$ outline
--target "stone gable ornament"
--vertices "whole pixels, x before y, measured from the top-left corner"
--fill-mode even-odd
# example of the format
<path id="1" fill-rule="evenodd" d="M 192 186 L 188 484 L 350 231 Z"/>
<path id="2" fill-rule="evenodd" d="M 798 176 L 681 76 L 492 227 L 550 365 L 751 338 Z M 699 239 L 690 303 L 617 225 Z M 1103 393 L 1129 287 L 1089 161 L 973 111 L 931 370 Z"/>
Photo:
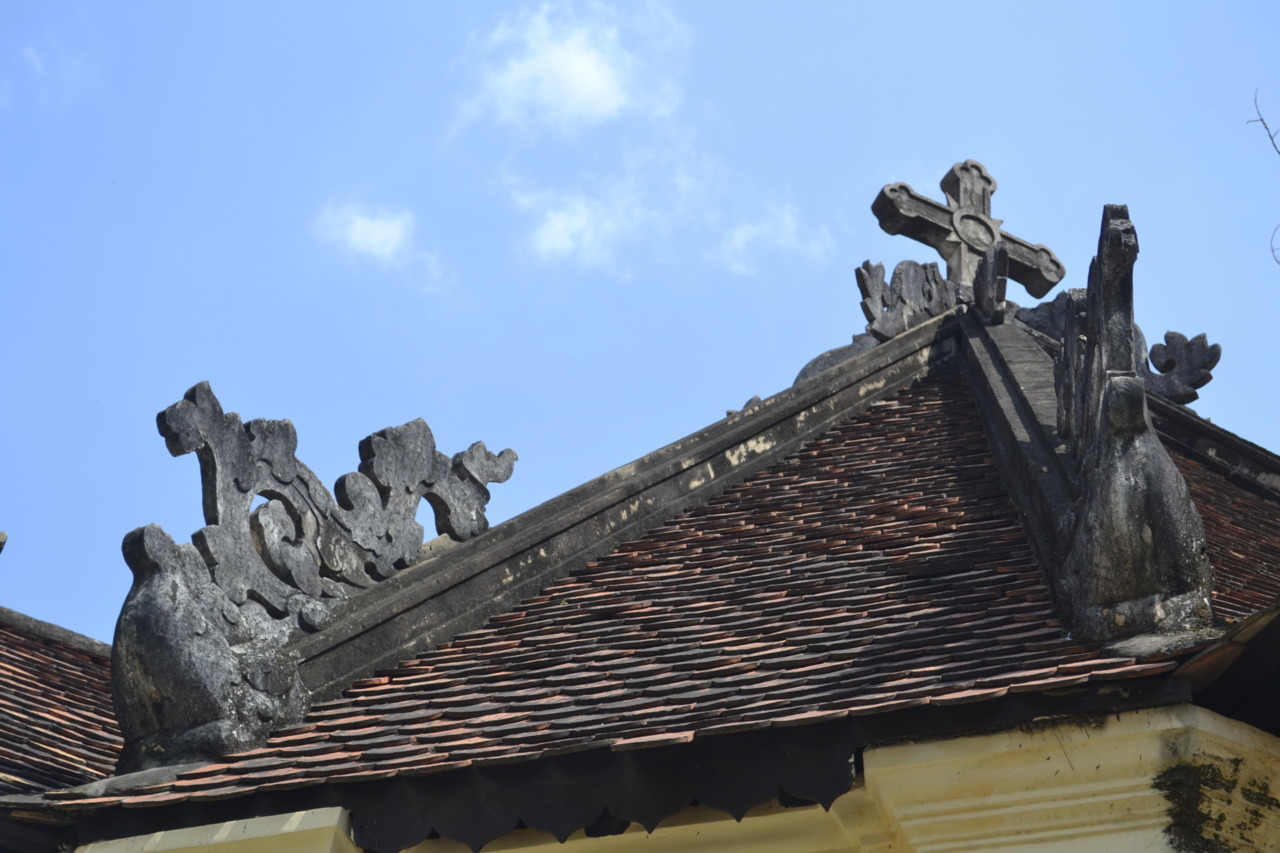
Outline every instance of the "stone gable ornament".
<path id="1" fill-rule="evenodd" d="M 1209 626 L 1211 618 L 1209 595 L 1213 585 L 1203 525 L 1186 484 L 1151 424 L 1144 383 L 1134 366 L 1144 350 L 1133 324 L 1133 267 L 1138 251 L 1136 232 L 1125 205 L 1107 205 L 1104 212 L 1098 252 L 1091 265 L 1087 290 L 1067 291 L 1062 351 L 1055 365 L 1059 434 L 1072 450 L 1076 464 L 1074 508 L 1063 524 L 1062 539 L 1067 545 L 1057 590 L 1079 638 L 1102 641 L 1148 632 L 1191 631 Z"/>
<path id="2" fill-rule="evenodd" d="M 905 183 L 885 185 L 871 205 L 884 232 L 908 236 L 937 250 L 948 264 L 946 278 L 941 276 L 935 263 L 900 262 L 886 285 L 883 265 L 866 262 L 855 272 L 867 323 L 865 334 L 855 335 L 851 344 L 821 354 L 802 369 L 796 383 L 858 355 L 932 317 L 945 313 L 961 303 L 975 304 L 985 322 L 1003 322 L 1005 282 L 1010 278 L 1022 283 L 1033 296 L 1041 297 L 1063 278 L 1066 269 L 1051 250 L 1042 245 L 1033 245 L 1000 229 L 1003 222 L 991 217 L 991 197 L 997 185 L 981 163 L 971 160 L 955 164 L 941 182 L 946 204 L 921 196 Z"/>
<path id="3" fill-rule="evenodd" d="M 451 458 L 436 450 L 431 430 L 422 419 L 376 432 L 359 443 L 360 469 L 339 479 L 332 494 L 295 455 L 297 436 L 290 421 L 257 419 L 244 423 L 236 413 L 225 413 L 207 383 L 201 383 L 156 418 L 171 454 L 197 453 L 200 463 L 206 525 L 181 546 L 154 524 L 127 534 L 122 549 L 135 578 L 116 627 L 113 658 L 115 704 L 126 744 L 120 771 L 215 757 L 239 750 L 303 714 L 308 699 L 294 663 L 282 649 L 294 638 L 324 628 L 339 603 L 418 561 L 424 530 L 415 518 L 421 499 L 432 505 L 438 533 L 461 541 L 486 530 L 487 483 L 506 481 L 517 457 L 509 448 L 494 456 L 480 441 Z"/>
<path id="4" fill-rule="evenodd" d="M 1064 278 L 1065 269 L 1052 250 L 1042 245 L 1033 245 L 1000 229 L 1004 222 L 991 217 L 991 197 L 998 185 L 980 162 L 969 160 L 955 164 L 940 182 L 946 204 L 922 196 L 905 183 L 886 184 L 872 203 L 872 210 L 886 233 L 905 235 L 935 248 L 948 263 L 945 280 L 934 263 L 899 262 L 889 283 L 885 282 L 884 266 L 866 261 L 855 272 L 867 326 L 848 345 L 831 349 L 810 361 L 797 375 L 797 383 L 863 353 L 930 318 L 941 315 L 964 302 L 984 324 L 999 325 L 1010 312 L 1018 320 L 1058 341 L 1063 341 L 1067 295 L 1026 309 L 1006 300 L 1007 280 L 1020 281 L 1033 297 L 1041 297 Z M 1222 349 L 1201 334 L 1189 339 L 1178 332 L 1167 332 L 1164 341 L 1148 349 L 1142 331 L 1135 326 L 1137 345 L 1134 367 L 1148 391 L 1182 405 L 1198 399 L 1198 389 L 1210 381 Z"/>

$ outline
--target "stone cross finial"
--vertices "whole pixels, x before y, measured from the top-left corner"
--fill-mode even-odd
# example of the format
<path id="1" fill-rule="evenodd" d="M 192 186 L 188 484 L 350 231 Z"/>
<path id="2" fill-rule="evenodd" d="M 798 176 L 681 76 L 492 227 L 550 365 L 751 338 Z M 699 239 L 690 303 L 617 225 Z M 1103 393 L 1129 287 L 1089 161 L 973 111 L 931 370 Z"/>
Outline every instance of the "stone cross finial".
<path id="1" fill-rule="evenodd" d="M 1041 297 L 1063 278 L 1065 269 L 1054 253 L 1044 245 L 1033 245 L 1000 229 L 1002 221 L 991 217 L 990 200 L 998 185 L 978 161 L 969 160 L 954 165 L 940 183 L 947 201 L 945 205 L 916 193 L 908 184 L 898 183 L 885 186 L 872 204 L 872 210 L 884 231 L 892 235 L 903 234 L 934 248 L 947 261 L 947 278 L 956 284 L 973 285 L 982 254 L 999 242 L 1006 246 L 1009 262 L 1008 276 L 1023 284 L 1033 297 Z"/>

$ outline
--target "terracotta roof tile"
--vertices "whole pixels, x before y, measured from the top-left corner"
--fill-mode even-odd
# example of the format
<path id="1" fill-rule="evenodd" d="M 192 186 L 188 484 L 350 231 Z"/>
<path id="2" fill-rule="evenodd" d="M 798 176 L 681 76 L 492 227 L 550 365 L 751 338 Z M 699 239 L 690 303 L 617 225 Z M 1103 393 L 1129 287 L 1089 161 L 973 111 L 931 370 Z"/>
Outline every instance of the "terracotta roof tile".
<path id="1" fill-rule="evenodd" d="M 1209 556 L 1215 572 L 1214 608 L 1216 615 L 1230 619 L 1239 619 L 1263 608 L 1280 602 L 1280 507 L 1275 500 L 1232 480 L 1231 476 L 1174 448 L 1169 447 L 1170 453 L 1186 480 L 1205 526 Z"/>
<path id="2" fill-rule="evenodd" d="M 112 707 L 109 658 L 13 624 L 0 623 L 0 794 L 29 793 L 78 785 L 108 775 L 113 770 L 121 742 Z"/>
<path id="3" fill-rule="evenodd" d="M 1175 664 L 1141 664 L 1074 644 L 1063 634 L 1009 498 L 999 478 L 969 388 L 956 368 L 944 369 L 828 432 L 700 507 L 678 515 L 449 644 L 358 683 L 347 696 L 314 709 L 305 723 L 222 768 L 216 776 L 184 774 L 172 790 L 212 798 L 299 781 L 291 769 L 272 782 L 261 759 L 272 755 L 313 777 L 356 781 L 518 761 L 590 749 L 631 750 L 685 742 L 711 735 L 888 713 L 929 704 L 956 705 L 1098 681 L 1164 674 Z M 1211 537 L 1227 532 L 1213 559 L 1228 559 L 1223 602 L 1255 579 L 1247 524 L 1280 524 L 1273 511 L 1246 495 L 1237 521 L 1207 520 Z M 1189 478 L 1198 500 L 1219 500 L 1224 481 L 1211 473 Z M 153 794 L 130 801 L 133 806 L 161 802 Z"/>

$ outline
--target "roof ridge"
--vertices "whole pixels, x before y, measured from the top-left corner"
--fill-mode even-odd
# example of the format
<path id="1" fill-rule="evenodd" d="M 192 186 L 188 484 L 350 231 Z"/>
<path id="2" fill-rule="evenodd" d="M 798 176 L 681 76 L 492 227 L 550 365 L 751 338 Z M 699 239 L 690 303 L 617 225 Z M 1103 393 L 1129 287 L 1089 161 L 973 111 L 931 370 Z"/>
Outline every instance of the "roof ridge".
<path id="1" fill-rule="evenodd" d="M 478 625 L 576 567 L 677 513 L 700 504 L 833 425 L 912 383 L 939 362 L 953 359 L 959 351 L 957 332 L 965 306 L 958 306 L 857 357 L 839 363 L 755 405 L 566 492 L 491 529 L 483 536 L 451 547 L 381 583 L 379 595 L 353 597 L 326 628 L 292 643 L 304 680 L 318 701 L 336 696 L 355 679 L 398 662 Z"/>
<path id="2" fill-rule="evenodd" d="M 44 641 L 55 642 L 71 646 L 79 650 L 110 659 L 111 653 L 111 645 L 50 622 L 44 621 L 0 605 L 0 624 L 19 630 L 37 637 Z"/>

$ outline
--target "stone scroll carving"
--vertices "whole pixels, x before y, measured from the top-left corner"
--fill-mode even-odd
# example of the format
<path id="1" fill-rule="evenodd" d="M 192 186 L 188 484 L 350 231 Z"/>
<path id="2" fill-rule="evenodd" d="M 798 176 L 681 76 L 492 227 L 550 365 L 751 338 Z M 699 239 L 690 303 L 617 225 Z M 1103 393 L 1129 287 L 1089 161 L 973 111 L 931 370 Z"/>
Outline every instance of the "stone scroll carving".
<path id="1" fill-rule="evenodd" d="M 436 449 L 431 429 L 421 420 L 376 432 L 359 443 L 359 470 L 339 478 L 332 494 L 296 456 L 297 435 L 290 421 L 257 419 L 243 424 L 238 414 L 225 413 L 207 383 L 201 383 L 156 418 L 171 454 L 197 453 L 200 463 L 206 525 L 181 546 L 156 525 L 140 528 L 127 535 L 122 550 L 135 578 L 117 625 L 113 656 L 117 711 L 126 740 L 121 771 L 219 756 L 244 748 L 303 713 L 308 696 L 284 647 L 293 638 L 324 628 L 338 603 L 417 562 L 425 533 L 415 517 L 422 499 L 434 508 L 437 531 L 459 541 L 486 530 L 487 484 L 508 479 L 517 456 L 509 449 L 495 456 L 480 442 L 450 458 Z"/>
<path id="2" fill-rule="evenodd" d="M 1124 205 L 1106 206 L 1097 256 L 1091 266 L 1087 291 L 1073 290 L 1066 295 L 1063 347 L 1055 368 L 1059 434 L 1071 447 L 1076 464 L 1074 512 L 1062 523 L 1066 554 L 1061 569 L 1057 592 L 1071 614 L 1073 629 L 1083 639 L 1099 641 L 1153 631 L 1168 632 L 1199 629 L 1209 624 L 1212 580 L 1202 523 L 1186 484 L 1156 434 L 1147 409 L 1145 385 L 1135 369 L 1135 355 L 1144 352 L 1134 332 L 1132 270 L 1138 251 L 1136 232 Z"/>
<path id="3" fill-rule="evenodd" d="M 868 261 L 856 270 L 857 283 L 863 298 L 861 306 L 867 321 L 866 332 L 882 343 L 929 318 L 940 315 L 953 308 L 961 299 L 954 284 L 942 278 L 936 264 L 932 263 L 922 265 L 913 261 L 903 261 L 896 266 L 890 284 L 885 283 L 883 264 L 873 265 Z"/>
<path id="4" fill-rule="evenodd" d="M 1164 341 L 1147 349 L 1146 339 L 1140 327 L 1134 323 L 1135 351 L 1135 369 L 1149 392 L 1157 394 L 1175 403 L 1186 405 L 1199 398 L 1198 390 L 1212 380 L 1212 372 L 1220 360 L 1222 352 L 1220 344 L 1209 344 L 1205 333 L 1190 339 L 1176 331 L 1165 332 Z M 1060 293 L 1054 300 L 1028 308 L 1017 308 L 1015 316 L 1020 321 L 1055 340 L 1064 341 L 1068 310 L 1069 293 Z"/>

